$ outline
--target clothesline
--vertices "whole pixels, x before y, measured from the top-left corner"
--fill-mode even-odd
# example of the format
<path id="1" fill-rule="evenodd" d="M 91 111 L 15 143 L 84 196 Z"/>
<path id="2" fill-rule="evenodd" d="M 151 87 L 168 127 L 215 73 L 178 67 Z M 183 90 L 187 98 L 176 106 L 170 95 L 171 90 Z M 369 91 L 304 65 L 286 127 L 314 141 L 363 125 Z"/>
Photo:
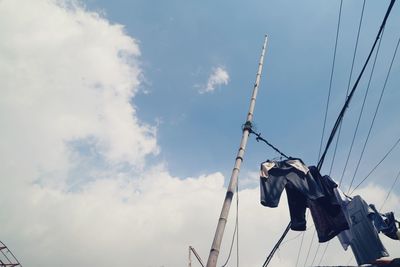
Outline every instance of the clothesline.
<path id="1" fill-rule="evenodd" d="M 261 138 L 261 133 L 256 133 L 251 127 L 249 130 L 250 134 L 253 134 L 257 136 L 256 139 L 258 143 L 260 140 L 267 144 L 270 147 L 282 156 L 288 159 L 289 158 L 291 158 L 282 152 L 277 148 L 265 139 L 262 136 Z"/>

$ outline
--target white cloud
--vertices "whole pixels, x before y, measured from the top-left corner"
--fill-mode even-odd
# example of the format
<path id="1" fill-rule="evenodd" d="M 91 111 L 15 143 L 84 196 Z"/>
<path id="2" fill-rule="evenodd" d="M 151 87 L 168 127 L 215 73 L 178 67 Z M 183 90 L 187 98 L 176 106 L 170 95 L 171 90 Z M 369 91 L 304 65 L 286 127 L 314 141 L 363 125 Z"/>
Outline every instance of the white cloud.
<path id="1" fill-rule="evenodd" d="M 138 121 L 130 101 L 136 93 L 141 73 L 138 62 L 139 50 L 135 40 L 124 34 L 122 26 L 110 24 L 95 13 L 89 13 L 80 8 L 65 9 L 55 5 L 61 1 L 21 1 L 1 1 L 0 6 L 0 27 L 5 41 L 0 43 L 0 54 L 3 59 L 0 64 L 2 83 L 0 105 L 2 136 L 1 149 L 9 153 L 0 155 L 4 165 L 11 168 L 17 164 L 14 159 L 28 164 L 30 173 L 41 171 L 53 171 L 67 167 L 69 159 L 65 156 L 74 148 L 65 143 L 91 139 L 94 150 L 111 165 L 120 164 L 125 162 L 140 168 L 146 155 L 158 152 L 155 136 L 156 129 Z M 35 157 L 35 167 L 28 162 Z"/>
<path id="2" fill-rule="evenodd" d="M 146 155 L 157 154 L 156 129 L 139 121 L 131 101 L 137 91 L 141 75 L 138 46 L 135 40 L 125 34 L 122 26 L 112 24 L 95 13 L 87 12 L 74 2 L 39 0 L 33 1 L 2 0 L 0 4 L 0 29 L 2 33 L 0 71 L 0 127 L 2 131 L 0 142 L 0 177 L 2 184 L 0 188 L 0 240 L 5 242 L 25 266 L 41 267 L 54 266 L 184 266 L 187 262 L 187 247 L 192 244 L 206 261 L 225 191 L 222 173 L 216 173 L 183 179 L 171 176 L 163 165 L 151 166 L 146 165 Z M 248 179 L 244 176 L 243 185 L 250 188 L 241 190 L 239 211 L 241 256 L 241 263 L 247 266 L 260 266 L 288 222 L 287 202 L 284 195 L 279 208 L 270 209 L 260 206 L 258 189 L 252 187 L 256 182 L 256 175 L 251 172 Z M 293 266 L 296 260 L 299 238 L 284 244 L 272 262 L 272 266 Z M 219 263 L 226 258 L 232 232 L 235 212 L 233 204 L 224 238 Z M 386 191 L 371 184 L 361 192 L 373 201 L 382 201 Z M 327 262 L 343 264 L 341 248 L 328 249 Z M 210 80 L 210 87 L 228 83 L 228 73 Z M 389 210 L 395 207 L 400 198 L 394 194 L 385 206 Z M 389 242 L 388 247 L 394 256 L 400 252 L 397 245 Z M 304 243 L 309 243 L 313 231 L 308 231 Z M 289 239 L 298 233 L 289 233 Z"/>
<path id="3" fill-rule="evenodd" d="M 213 92 L 218 86 L 223 85 L 227 85 L 229 81 L 229 75 L 227 71 L 227 70 L 222 67 L 215 67 L 217 68 L 213 68 L 212 72 L 210 75 L 208 79 L 207 85 L 199 90 L 199 93 L 206 93 Z"/>

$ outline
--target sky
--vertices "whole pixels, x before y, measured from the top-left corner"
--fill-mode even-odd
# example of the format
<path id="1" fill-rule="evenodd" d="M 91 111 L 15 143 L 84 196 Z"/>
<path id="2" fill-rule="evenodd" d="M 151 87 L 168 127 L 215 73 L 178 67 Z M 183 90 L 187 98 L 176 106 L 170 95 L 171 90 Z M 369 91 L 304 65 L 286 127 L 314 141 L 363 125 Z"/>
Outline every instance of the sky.
<path id="1" fill-rule="evenodd" d="M 193 246 L 206 261 L 238 147 L 256 73 L 264 35 L 269 37 L 254 122 L 257 131 L 286 154 L 303 159 L 306 164 L 314 166 L 317 162 L 331 71 L 340 1 L 217 1 L 29 0 L 0 0 L 0 30 L 3 40 L 0 44 L 0 126 L 2 130 L 0 180 L 0 240 L 8 246 L 24 266 L 184 266 L 188 264 L 188 246 Z M 239 225 L 240 265 L 260 266 L 288 223 L 289 218 L 286 197 L 282 196 L 279 208 L 263 208 L 259 202 L 258 173 L 260 162 L 280 156 L 253 137 L 249 141 L 239 179 Z M 335 159 L 330 172 L 334 146 L 329 152 L 322 171 L 338 181 L 344 172 L 342 190 L 348 189 L 380 95 L 399 36 L 400 7 L 396 2 L 386 26 L 356 139 L 347 168 L 343 171 L 371 71 L 369 65 L 344 119 Z M 394 61 L 370 136 L 353 186 L 363 179 L 400 137 L 399 110 L 400 59 L 398 54 Z M 344 1 L 324 143 L 344 102 L 363 1 Z M 382 205 L 399 171 L 400 148 L 396 147 L 392 152 L 354 194 L 360 194 L 367 202 Z M 310 218 L 298 265 L 307 266 L 318 263 L 333 265 L 355 263 L 349 251 L 344 251 L 336 239 L 331 241 L 324 257 L 321 252 L 327 246 L 312 239 L 313 225 Z M 351 85 L 360 70 L 375 37 L 389 1 L 366 1 Z M 295 232 L 290 232 L 272 261 L 270 266 L 295 266 L 302 236 Z M 236 207 L 234 203 L 231 210 L 218 264 L 222 265 L 228 254 L 233 231 Z M 383 209 L 399 215 L 400 185 L 396 183 Z M 382 240 L 393 258 L 400 255 L 400 248 L 397 242 L 382 236 Z M 236 250 L 228 266 L 236 265 Z"/>

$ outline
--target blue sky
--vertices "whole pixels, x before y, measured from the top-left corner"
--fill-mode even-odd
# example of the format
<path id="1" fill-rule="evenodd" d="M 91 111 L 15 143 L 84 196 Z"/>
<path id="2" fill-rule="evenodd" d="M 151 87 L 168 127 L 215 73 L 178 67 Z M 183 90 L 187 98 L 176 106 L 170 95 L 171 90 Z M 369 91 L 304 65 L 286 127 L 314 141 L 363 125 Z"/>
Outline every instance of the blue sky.
<path id="1" fill-rule="evenodd" d="M 316 164 L 320 140 L 334 47 L 339 1 L 176 1 L 34 0 L 2 0 L 0 4 L 0 28 L 4 42 L 0 42 L 0 126 L 2 133 L 0 148 L 0 211 L 0 237 L 25 266 L 179 266 L 187 265 L 187 246 L 193 245 L 204 260 L 207 256 L 241 136 L 241 126 L 245 120 L 264 36 L 270 36 L 255 114 L 255 125 L 258 132 L 288 155 L 301 158 L 308 164 Z M 249 141 L 240 178 L 240 206 L 241 266 L 260 266 L 289 220 L 286 197 L 282 197 L 279 208 L 269 210 L 259 204 L 258 171 L 260 162 L 279 156 L 253 137 Z M 364 177 L 400 136 L 399 109 L 400 59 L 397 55 L 356 181 Z M 344 1 L 326 133 L 330 131 L 345 98 L 362 1 Z M 381 90 L 399 34 L 400 6 L 396 3 L 387 24 L 359 131 L 344 179 L 344 190 L 348 186 Z M 381 206 L 398 171 L 399 146 L 358 191 L 367 201 Z M 372 44 L 389 1 L 367 1 L 352 82 L 359 71 Z M 337 180 L 342 172 L 370 71 L 370 64 L 346 114 L 332 175 Z M 290 231 L 287 240 L 272 262 L 272 266 L 294 266 L 300 243 L 298 234 Z M 336 240 L 331 242 L 322 263 L 337 265 L 352 261 L 351 252 L 345 252 Z M 232 210 L 226 229 L 219 262 L 226 258 L 234 225 L 234 214 Z M 399 214 L 400 188 L 398 184 L 384 207 Z M 311 242 L 313 225 L 310 219 L 304 240 L 306 249 L 312 243 L 311 256 L 317 255 L 317 242 Z M 394 257 L 400 253 L 398 243 L 383 237 L 382 241 Z M 322 172 L 328 173 L 332 155 L 330 150 Z M 299 265 L 310 265 L 302 251 Z"/>
<path id="2" fill-rule="evenodd" d="M 221 170 L 228 176 L 240 137 L 240 126 L 244 120 L 254 79 L 264 33 L 270 35 L 262 82 L 255 113 L 255 125 L 274 144 L 290 155 L 303 158 L 308 164 L 316 164 L 324 111 L 329 83 L 329 78 L 335 38 L 339 1 L 278 1 L 252 1 L 245 4 L 238 1 L 203 2 L 187 1 L 150 2 L 146 1 L 99 1 L 91 0 L 86 3 L 90 9 L 103 10 L 110 20 L 125 25 L 127 32 L 137 38 L 141 44 L 143 66 L 146 83 L 142 86 L 148 93 L 138 95 L 135 101 L 140 119 L 153 124 L 160 119 L 159 140 L 162 151 L 160 156 L 167 161 L 171 172 L 179 176 L 191 176 L 207 171 Z M 327 124 L 327 132 L 330 130 L 344 100 L 362 5 L 362 1 L 344 2 L 335 71 L 333 81 L 331 104 Z M 382 86 L 382 78 L 385 74 L 397 39 L 396 30 L 399 9 L 396 5 L 389 20 L 376 68 L 360 131 L 360 137 L 365 132 Z M 396 125 L 396 105 L 391 96 L 399 95 L 395 91 L 399 66 L 397 62 L 393 69 L 370 142 L 371 148 L 379 141 L 382 151 L 366 150 L 367 155 L 380 155 L 399 135 L 399 127 L 392 130 L 393 138 L 383 142 L 379 136 L 380 130 Z M 387 6 L 383 3 L 370 2 L 366 4 L 352 82 L 358 74 L 374 39 Z M 343 167 L 345 149 L 350 142 L 369 72 L 368 68 L 346 116 L 338 154 L 338 173 Z M 230 75 L 230 83 L 209 94 L 199 95 L 196 85 L 203 85 L 214 66 L 224 66 Z M 250 143 L 244 166 L 245 171 L 256 171 L 259 162 L 277 155 L 261 144 L 257 145 L 253 139 Z M 358 154 L 361 144 L 357 142 L 353 152 Z"/>

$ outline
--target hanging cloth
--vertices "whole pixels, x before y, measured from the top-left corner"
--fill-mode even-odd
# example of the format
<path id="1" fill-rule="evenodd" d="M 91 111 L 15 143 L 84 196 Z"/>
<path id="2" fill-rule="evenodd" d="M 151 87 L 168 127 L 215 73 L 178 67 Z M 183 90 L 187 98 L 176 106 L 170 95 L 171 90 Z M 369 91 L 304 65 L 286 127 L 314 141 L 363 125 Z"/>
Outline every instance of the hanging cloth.
<path id="1" fill-rule="evenodd" d="M 399 232 L 398 228 L 397 228 L 395 219 L 394 214 L 393 212 L 389 212 L 384 214 L 386 218 L 384 219 L 381 214 L 377 211 L 376 207 L 372 204 L 368 205 L 372 210 L 372 211 L 369 215 L 375 227 L 378 232 L 382 232 L 384 234 L 388 237 L 394 240 L 399 240 L 398 232 Z"/>
<path id="2" fill-rule="evenodd" d="M 350 229 L 341 233 L 338 235 L 343 247 L 350 245 L 351 248 L 358 264 L 359 265 L 370 263 L 380 258 L 390 256 L 379 238 L 378 233 L 370 218 L 369 219 L 370 209 L 366 202 L 359 196 L 355 196 L 351 201 L 344 205 L 344 211 L 350 227 Z"/>
<path id="3" fill-rule="evenodd" d="M 332 189 L 337 186 L 335 182 L 328 177 L 322 177 L 315 166 L 307 167 L 301 159 L 289 158 L 288 160 L 280 161 L 267 161 L 261 164 L 260 177 L 260 192 L 261 204 L 268 207 L 277 207 L 279 203 L 280 197 L 284 189 L 286 190 L 291 221 L 291 229 L 297 231 L 304 231 L 306 227 L 305 211 L 309 206 L 318 234 L 319 242 L 326 242 L 335 236 L 344 229 L 348 229 L 348 225 L 340 206 Z"/>
<path id="4" fill-rule="evenodd" d="M 326 175 L 322 177 L 318 170 L 315 166 L 309 167 L 311 173 L 314 178 L 320 185 L 324 193 L 324 196 L 315 200 L 308 199 L 307 203 L 311 213 L 314 222 L 318 237 L 320 243 L 328 241 L 344 230 L 349 229 L 348 223 L 342 210 L 340 203 L 337 199 L 334 190 L 337 186 L 336 182 L 333 179 Z"/>
<path id="5" fill-rule="evenodd" d="M 291 221 L 291 229 L 297 231 L 304 231 L 306 228 L 305 212 L 307 204 L 307 198 L 312 199 L 316 199 L 324 196 L 322 189 L 311 175 L 308 169 L 301 159 L 289 158 L 288 160 L 280 161 L 267 161 L 261 164 L 260 173 L 260 196 L 261 204 L 268 207 L 277 207 L 279 203 L 282 192 L 286 187 L 286 195 L 287 195 Z"/>

